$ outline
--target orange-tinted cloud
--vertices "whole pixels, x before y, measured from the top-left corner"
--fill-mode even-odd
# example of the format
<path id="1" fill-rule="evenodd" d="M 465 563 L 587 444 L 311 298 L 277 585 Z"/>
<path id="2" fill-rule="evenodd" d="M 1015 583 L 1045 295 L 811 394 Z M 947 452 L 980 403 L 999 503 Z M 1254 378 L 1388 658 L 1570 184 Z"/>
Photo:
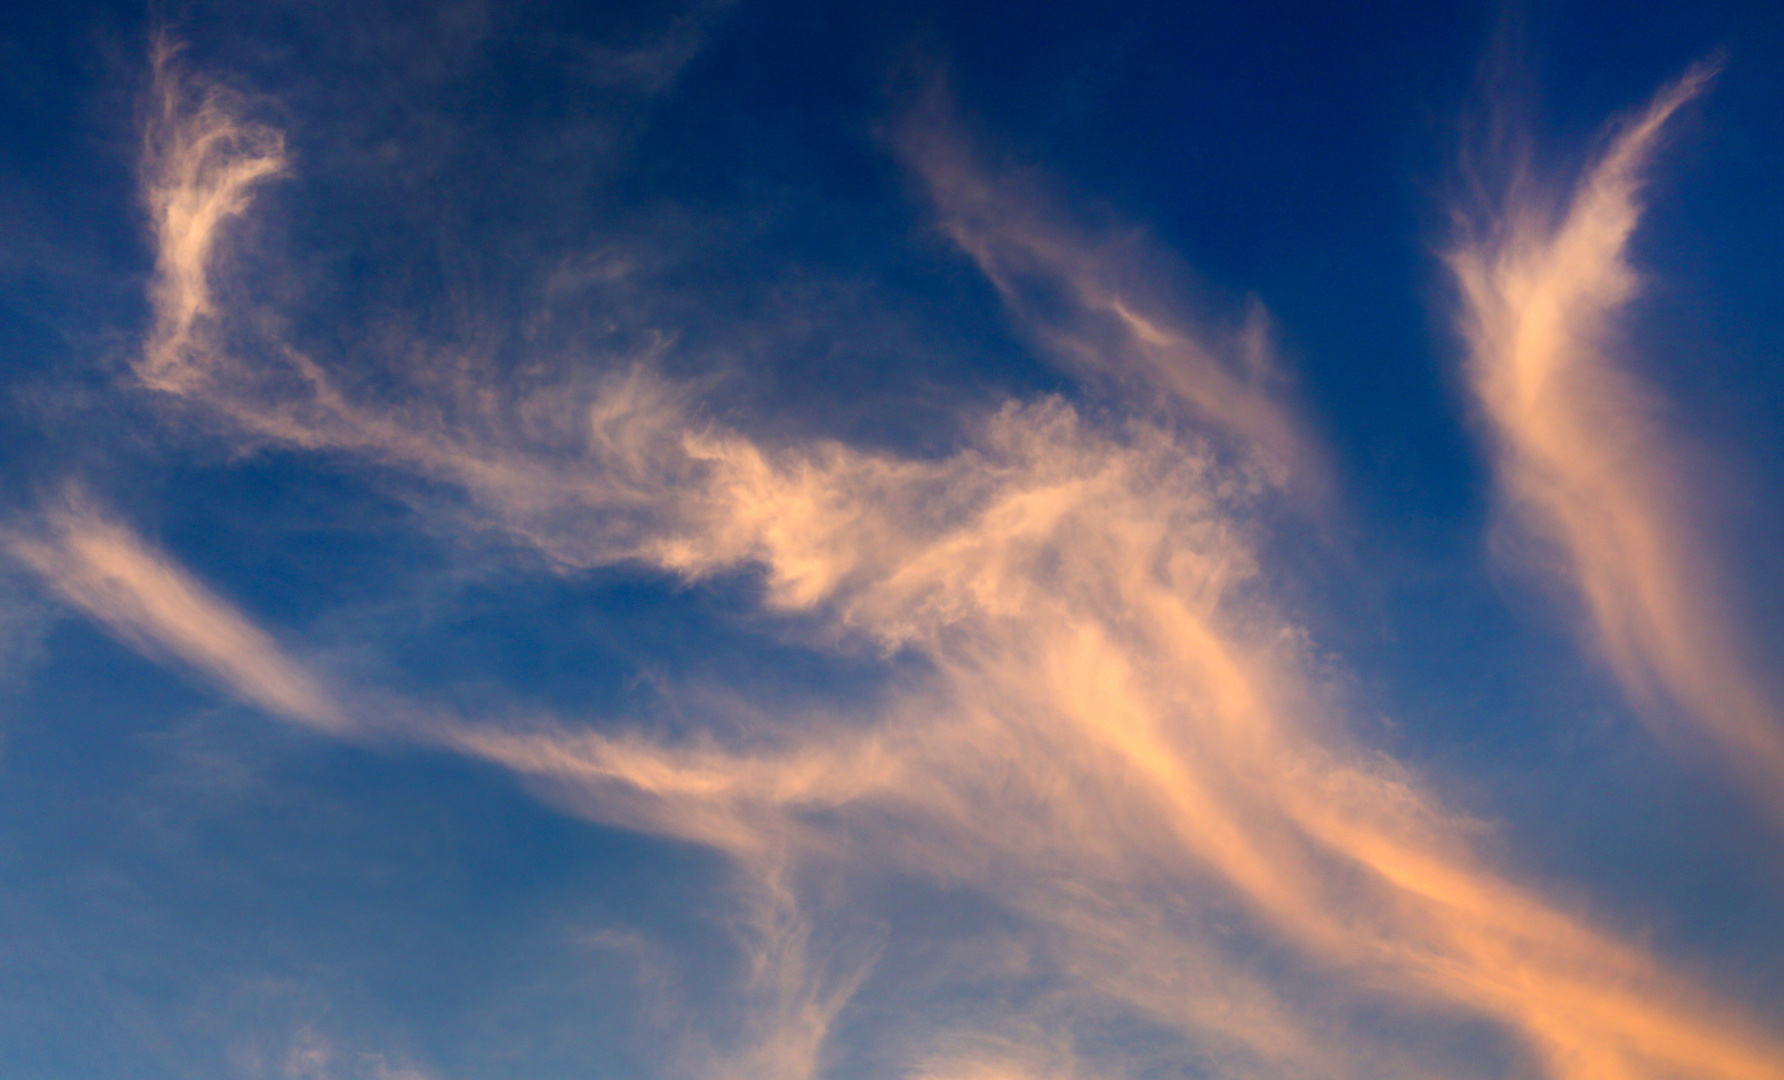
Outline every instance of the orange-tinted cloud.
<path id="1" fill-rule="evenodd" d="M 1618 335 L 1618 314 L 1637 292 L 1639 280 L 1627 257 L 1627 243 L 1639 220 L 1642 178 L 1672 116 L 1701 90 L 1714 71 L 1698 67 L 1660 93 L 1646 109 L 1626 122 L 1555 214 L 1527 183 L 1517 186 L 1494 224 L 1450 255 L 1462 291 L 1472 386 L 1496 437 L 1498 480 L 1510 517 L 1559 556 L 1560 579 L 1580 599 L 1590 637 L 1635 702 L 1655 717 L 1681 714 L 1708 736 L 1779 821 L 1784 821 L 1784 727 L 1777 708 L 1747 662 L 1705 541 L 1680 455 L 1658 419 L 1654 395 L 1631 370 L 1632 344 Z"/>
<path id="2" fill-rule="evenodd" d="M 924 186 L 946 235 L 966 253 L 999 291 L 1023 331 L 1066 370 L 1092 384 L 1114 384 L 1131 407 L 1157 399 L 1252 456 L 1273 482 L 1323 496 L 1328 485 L 1324 457 L 1280 392 L 1283 377 L 1273 353 L 1268 315 L 1255 299 L 1240 318 L 1223 325 L 1184 317 L 1164 258 L 1150 251 L 1139 230 L 1093 232 L 1073 223 L 1032 174 L 1016 168 L 991 169 L 933 92 L 927 105 L 906 122 L 897 141 L 900 154 Z"/>
<path id="3" fill-rule="evenodd" d="M 239 100 L 218 85 L 198 89 L 180 76 L 179 47 L 166 38 L 157 38 L 152 53 L 154 85 L 145 135 L 142 186 L 155 241 L 156 269 L 151 294 L 156 319 L 136 372 L 149 387 L 174 393 L 194 391 L 209 372 L 201 361 L 213 354 L 218 312 L 213 282 L 223 229 L 247 209 L 256 186 L 286 170 L 284 139 L 278 130 L 244 119 Z"/>
<path id="4" fill-rule="evenodd" d="M 1255 462 L 1285 474 L 1307 441 L 1261 385 L 1191 344 L 1208 336 L 1118 293 L 1080 261 L 1095 245 L 1055 241 L 959 159 L 945 184 L 967 190 L 986 269 L 1064 283 L 1074 298 L 1041 335 L 1137 381 L 1135 418 L 1100 424 L 1056 398 L 1013 404 L 972 420 L 972 442 L 951 456 L 921 460 L 829 443 L 772 446 L 698 417 L 685 395 L 640 369 L 585 398 L 540 407 L 549 423 L 452 422 L 428 401 L 354 400 L 318 361 L 267 350 L 306 375 L 295 385 L 190 334 L 156 336 L 145 380 L 266 440 L 360 455 L 460 485 L 481 517 L 567 566 L 637 560 L 689 578 L 754 567 L 769 605 L 830 625 L 840 638 L 919 658 L 926 670 L 845 718 L 761 710 L 684 739 L 540 722 L 492 724 L 411 711 L 410 735 L 508 768 L 572 813 L 720 851 L 737 871 L 732 899 L 746 966 L 738 992 L 753 1018 L 735 1044 L 698 1060 L 701 1074 L 805 1080 L 822 1074 L 844 1009 L 879 992 L 880 931 L 908 916 L 878 898 L 888 879 L 971 895 L 1001 914 L 1000 937 L 968 924 L 923 923 L 936 968 L 917 991 L 851 1029 L 896 1070 L 965 1080 L 1116 1076 L 1160 1062 L 1191 1062 L 1223 1077 L 1472 1077 L 1530 1068 L 1556 1080 L 1760 1080 L 1784 1075 L 1784 1046 L 1750 1013 L 1479 853 L 1478 825 L 1456 819 L 1406 770 L 1353 744 L 1311 675 L 1304 635 L 1268 604 Z M 312 725 L 351 689 L 327 692 L 263 632 L 114 525 L 90 514 L 59 518 L 25 557 L 65 595 L 150 649 L 177 656 L 269 710 Z M 1366 1021 L 1387 1014 L 1397 1029 L 1444 1033 L 1484 1022 L 1502 1034 L 1498 1060 L 1435 1040 L 1419 1047 Z M 198 214 L 186 235 L 164 218 L 161 238 L 210 281 L 215 228 Z M 164 289 L 163 325 L 179 325 L 182 289 Z M 1078 1040 L 1104 1026 L 1143 1037 Z"/>
<path id="5" fill-rule="evenodd" d="M 35 534 L 15 533 L 4 538 L 11 553 L 35 571 L 65 599 L 88 613 L 123 639 L 159 657 L 170 657 L 203 673 L 231 695 L 298 722 L 330 732 L 344 733 L 349 721 L 319 681 L 285 656 L 273 639 L 165 557 L 151 549 L 127 529 L 101 515 L 84 499 L 73 495 L 46 514 L 43 528 Z"/>

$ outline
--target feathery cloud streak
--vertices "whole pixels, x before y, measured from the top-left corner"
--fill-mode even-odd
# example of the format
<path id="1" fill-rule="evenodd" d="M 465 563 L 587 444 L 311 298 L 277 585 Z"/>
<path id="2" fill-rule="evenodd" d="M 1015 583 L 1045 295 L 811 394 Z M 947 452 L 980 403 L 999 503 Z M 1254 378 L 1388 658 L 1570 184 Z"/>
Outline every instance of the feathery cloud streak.
<path id="1" fill-rule="evenodd" d="M 1461 287 L 1473 387 L 1498 439 L 1497 477 L 1513 519 L 1560 554 L 1567 582 L 1582 601 L 1593 641 L 1632 698 L 1650 712 L 1673 705 L 1700 726 L 1780 821 L 1784 821 L 1784 724 L 1767 692 L 1747 666 L 1703 539 L 1692 525 L 1695 509 L 1678 457 L 1655 414 L 1654 397 L 1627 367 L 1627 345 L 1616 338 L 1616 316 L 1639 286 L 1625 250 L 1639 219 L 1641 181 L 1671 116 L 1704 88 L 1715 69 L 1700 66 L 1663 90 L 1644 111 L 1625 124 L 1576 187 L 1558 216 L 1524 187 L 1516 188 L 1495 225 L 1449 257 Z"/>
<path id="2" fill-rule="evenodd" d="M 39 534 L 16 533 L 3 537 L 7 548 L 69 601 L 94 617 L 125 641 L 156 656 L 172 658 L 199 670 L 234 696 L 304 724 L 337 734 L 346 731 L 347 720 L 320 682 L 284 655 L 272 638 L 134 534 L 97 512 L 83 496 L 71 495 L 44 516 L 46 528 Z"/>
<path id="3" fill-rule="evenodd" d="M 999 210 L 990 184 L 953 174 L 981 199 L 975 228 L 988 272 L 1017 259 L 1021 273 L 1071 285 L 1075 298 L 1045 335 L 1073 357 L 1121 366 L 1147 419 L 1097 424 L 1057 399 L 1011 405 L 979 419 L 973 444 L 942 460 L 912 460 L 831 443 L 773 448 L 699 418 L 691 398 L 639 368 L 588 396 L 525 397 L 486 380 L 431 401 L 420 373 L 401 401 L 350 392 L 339 373 L 274 341 L 248 355 L 224 352 L 214 286 L 219 224 L 247 206 L 234 178 L 279 172 L 277 144 L 205 97 L 169 113 L 146 172 L 163 248 L 156 329 L 140 373 L 146 384 L 266 441 L 351 455 L 454 483 L 468 495 L 468 523 L 504 531 L 566 568 L 636 561 L 692 578 L 755 567 L 769 606 L 826 620 L 840 635 L 923 658 L 930 674 L 852 717 L 784 716 L 681 740 L 550 723 L 495 725 L 433 715 L 408 727 L 415 736 L 509 768 L 586 818 L 704 845 L 732 860 L 752 1025 L 739 1046 L 689 1066 L 699 1074 L 809 1079 L 841 1053 L 832 1031 L 851 1000 L 897 989 L 875 983 L 877 941 L 862 913 L 896 922 L 875 891 L 891 877 L 969 891 L 1007 914 L 1023 947 L 1011 958 L 935 974 L 880 1023 L 850 1028 L 903 1068 L 928 1076 L 1122 1075 L 1149 1053 L 1225 1076 L 1485 1076 L 1505 1070 L 1470 1051 L 1401 1048 L 1363 1019 L 1386 1008 L 1399 1024 L 1442 1032 L 1485 1018 L 1546 1075 L 1571 1080 L 1776 1077 L 1784 1049 L 1738 1007 L 1501 871 L 1405 770 L 1352 744 L 1321 698 L 1301 634 L 1270 607 L 1257 544 L 1260 499 L 1297 459 L 1295 431 L 1266 393 L 1212 361 L 1183 323 L 1083 274 L 1084 243 L 1031 209 Z M 314 726 L 320 701 L 288 689 L 317 682 L 248 621 L 102 518 L 63 515 L 26 558 L 65 595 L 134 639 L 180 656 L 271 711 Z M 1062 1049 L 1114 1015 L 1143 1025 L 1152 1042 L 1139 1050 Z M 348 714 L 392 705 L 336 687 Z M 965 951 L 974 929 L 924 928 Z M 501 403 L 483 414 L 449 406 L 483 399 Z M 185 93 L 163 64 L 161 92 Z"/>

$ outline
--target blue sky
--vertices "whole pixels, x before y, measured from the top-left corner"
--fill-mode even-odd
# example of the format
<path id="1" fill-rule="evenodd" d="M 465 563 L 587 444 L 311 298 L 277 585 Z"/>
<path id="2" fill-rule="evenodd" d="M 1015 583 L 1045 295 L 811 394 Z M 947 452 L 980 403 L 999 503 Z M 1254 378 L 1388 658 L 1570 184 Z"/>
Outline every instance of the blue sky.
<path id="1" fill-rule="evenodd" d="M 1784 1076 L 1784 625 L 1781 299 L 1784 17 L 1773 5 L 1265 5 L 315 3 L 88 5 L 8 11 L 0 30 L 0 902 L 0 1073 L 19 1078 L 1010 1080 L 1416 1077 L 1647 1080 Z"/>

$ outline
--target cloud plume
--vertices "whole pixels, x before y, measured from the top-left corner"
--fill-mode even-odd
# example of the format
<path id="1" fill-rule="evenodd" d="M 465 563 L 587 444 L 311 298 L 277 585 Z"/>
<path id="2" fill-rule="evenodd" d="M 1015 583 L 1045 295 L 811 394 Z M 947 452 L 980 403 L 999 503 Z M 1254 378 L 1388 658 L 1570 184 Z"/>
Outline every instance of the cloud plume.
<path id="1" fill-rule="evenodd" d="M 1581 602 L 1591 640 L 1636 703 L 1655 716 L 1683 713 L 1716 747 L 1779 821 L 1784 821 L 1784 729 L 1776 705 L 1748 665 L 1707 545 L 1693 521 L 1699 516 L 1679 452 L 1658 419 L 1655 396 L 1630 369 L 1631 343 L 1618 337 L 1618 314 L 1636 293 L 1640 279 L 1628 260 L 1627 244 L 1640 219 L 1642 179 L 1673 115 L 1704 88 L 1715 69 L 1701 65 L 1661 91 L 1647 107 L 1616 130 L 1607 148 L 1585 173 L 1556 214 L 1529 183 L 1519 183 L 1492 225 L 1454 251 L 1449 259 L 1461 287 L 1472 387 L 1496 438 L 1498 480 L 1510 517 L 1559 556 L 1560 577 Z"/>

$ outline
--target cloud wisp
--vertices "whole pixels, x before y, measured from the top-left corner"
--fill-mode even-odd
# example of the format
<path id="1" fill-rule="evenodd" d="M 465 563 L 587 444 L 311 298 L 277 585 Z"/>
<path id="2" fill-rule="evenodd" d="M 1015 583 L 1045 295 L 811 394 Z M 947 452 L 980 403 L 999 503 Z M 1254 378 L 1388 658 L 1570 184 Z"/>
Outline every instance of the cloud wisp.
<path id="1" fill-rule="evenodd" d="M 912 656 L 924 672 L 849 716 L 718 717 L 708 733 L 677 738 L 554 719 L 502 724 L 440 714 L 346 686 L 325 687 L 252 622 L 101 514 L 57 509 L 41 535 L 13 546 L 58 592 L 146 650 L 185 661 L 273 714 L 338 732 L 398 710 L 409 736 L 505 767 L 574 814 L 721 852 L 733 867 L 747 1030 L 723 1050 L 678 1059 L 694 1075 L 808 1080 L 859 1054 L 912 1076 L 1011 1080 L 1128 1075 L 1160 1060 L 1219 1076 L 1478 1077 L 1528 1069 L 1557 1080 L 1763 1080 L 1784 1072 L 1784 1046 L 1749 1012 L 1482 855 L 1478 824 L 1456 819 L 1406 769 L 1354 743 L 1324 696 L 1305 635 L 1272 607 L 1259 536 L 1268 490 L 1291 479 L 1307 440 L 1258 382 L 1213 359 L 1187 321 L 1130 299 L 1081 260 L 1090 248 L 1025 207 L 1007 207 L 962 154 L 928 167 L 956 235 L 1031 322 L 1012 275 L 1049 281 L 1070 297 L 1035 333 L 1064 354 L 1117 368 L 1138 419 L 1097 420 L 1058 398 L 1011 404 L 975 419 L 971 444 L 942 459 L 906 458 L 831 442 L 775 446 L 700 417 L 691 396 L 639 367 L 587 394 L 520 395 L 481 376 L 415 374 L 402 401 L 355 393 L 340 373 L 277 342 L 231 353 L 215 286 L 221 224 L 246 210 L 248 186 L 283 169 L 275 136 L 255 130 L 161 63 L 159 91 L 169 101 L 146 173 L 161 251 L 156 325 L 139 374 L 147 386 L 256 440 L 351 457 L 453 484 L 466 494 L 465 524 L 499 530 L 563 569 L 632 562 L 691 579 L 738 571 L 760 574 L 763 606 L 829 626 L 838 646 Z M 972 895 L 997 928 L 917 922 L 886 895 L 889 881 Z M 922 955 L 972 958 L 894 977 L 885 936 L 919 933 L 933 946 Z M 840 1045 L 841 1017 L 869 999 L 887 1007 L 860 1012 Z M 1489 1053 L 1472 1036 L 1483 1024 L 1498 1034 Z"/>
<path id="2" fill-rule="evenodd" d="M 1139 232 L 1102 236 L 1071 224 L 1032 176 L 1013 168 L 991 169 L 932 90 L 927 105 L 904 123 L 896 142 L 902 157 L 925 187 L 941 227 L 998 290 L 1022 329 L 1070 373 L 1091 382 L 1114 383 L 1132 407 L 1155 398 L 1247 453 L 1274 483 L 1323 497 L 1329 484 L 1322 454 L 1280 394 L 1283 378 L 1271 347 L 1268 315 L 1255 300 L 1232 326 L 1198 325 L 1175 310 Z"/>
<path id="3" fill-rule="evenodd" d="M 1655 396 L 1630 369 L 1630 343 L 1618 339 L 1617 316 L 1639 288 L 1626 248 L 1640 217 L 1642 179 L 1673 115 L 1704 88 L 1715 68 L 1698 66 L 1620 127 L 1556 214 L 1528 183 L 1517 186 L 1492 224 L 1449 256 L 1461 289 L 1472 386 L 1496 439 L 1498 483 L 1511 519 L 1558 556 L 1561 581 L 1580 601 L 1592 642 L 1635 702 L 1653 717 L 1682 713 L 1711 741 L 1777 820 L 1784 823 L 1784 718 L 1747 662 L 1704 539 L 1680 456 L 1658 418 Z"/>
<path id="4" fill-rule="evenodd" d="M 244 119 L 240 100 L 218 84 L 199 87 L 180 77 L 179 46 L 167 37 L 159 37 L 152 48 L 153 87 L 145 129 L 142 188 L 155 240 L 156 266 L 151 298 L 156 319 L 136 372 L 148 387 L 173 393 L 190 391 L 199 374 L 190 361 L 215 353 L 218 310 L 213 285 L 221 230 L 247 209 L 254 186 L 280 174 L 287 167 L 284 140 L 279 130 Z"/>
<path id="5" fill-rule="evenodd" d="M 199 671 L 231 695 L 289 719 L 334 734 L 344 734 L 350 724 L 323 684 L 286 656 L 271 637 L 129 530 L 98 512 L 87 499 L 75 493 L 44 514 L 44 527 L 35 533 L 13 533 L 2 538 L 12 554 L 50 583 L 64 599 L 89 614 L 126 642 L 159 658 L 169 658 Z"/>

